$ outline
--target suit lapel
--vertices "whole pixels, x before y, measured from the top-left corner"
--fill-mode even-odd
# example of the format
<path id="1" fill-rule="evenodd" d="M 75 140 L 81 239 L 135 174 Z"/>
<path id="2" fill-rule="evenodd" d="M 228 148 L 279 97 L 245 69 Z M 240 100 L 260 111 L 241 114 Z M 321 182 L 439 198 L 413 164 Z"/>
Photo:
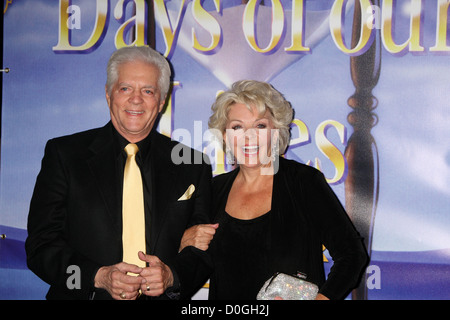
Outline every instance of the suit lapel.
<path id="1" fill-rule="evenodd" d="M 226 174 L 227 179 L 225 183 L 221 186 L 220 190 L 213 190 L 213 202 L 212 204 L 216 215 L 220 212 L 224 212 L 227 204 L 228 198 L 230 192 L 235 179 L 240 170 L 238 166 L 237 168 L 230 172 Z"/>
<path id="2" fill-rule="evenodd" d="M 150 166 L 146 166 L 145 177 L 146 181 L 150 181 L 150 191 L 151 195 L 150 212 L 150 236 L 151 252 L 154 252 L 158 237 L 163 227 L 166 216 L 166 208 L 173 200 L 172 198 L 176 196 L 172 191 L 176 182 L 176 170 L 175 166 L 171 160 L 171 149 L 170 144 L 163 141 L 165 138 L 155 131 L 151 131 L 151 145 L 149 157 Z"/>
<path id="3" fill-rule="evenodd" d="M 114 142 L 110 123 L 101 129 L 97 137 L 93 141 L 89 148 L 93 154 L 87 161 L 93 175 L 94 176 L 105 204 L 108 212 L 118 232 L 121 232 L 121 211 L 119 199 L 117 195 L 118 188 L 116 174 L 116 159 L 117 155 L 114 150 Z"/>

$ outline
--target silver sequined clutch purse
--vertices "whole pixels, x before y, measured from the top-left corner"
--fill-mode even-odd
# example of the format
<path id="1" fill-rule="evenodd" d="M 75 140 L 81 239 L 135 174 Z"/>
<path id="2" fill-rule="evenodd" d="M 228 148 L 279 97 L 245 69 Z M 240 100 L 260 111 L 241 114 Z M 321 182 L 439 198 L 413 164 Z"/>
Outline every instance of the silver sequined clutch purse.
<path id="1" fill-rule="evenodd" d="M 318 286 L 298 277 L 289 275 L 282 273 L 277 273 L 269 279 L 268 279 L 260 290 L 257 296 L 257 300 L 276 300 L 274 298 L 286 300 L 314 300 L 318 292 Z"/>

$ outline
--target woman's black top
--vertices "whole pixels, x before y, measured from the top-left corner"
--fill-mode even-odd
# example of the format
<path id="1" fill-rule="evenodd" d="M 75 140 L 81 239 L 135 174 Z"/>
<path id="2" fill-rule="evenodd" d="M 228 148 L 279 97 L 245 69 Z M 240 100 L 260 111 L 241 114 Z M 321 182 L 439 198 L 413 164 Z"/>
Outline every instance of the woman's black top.
<path id="1" fill-rule="evenodd" d="M 368 259 L 367 253 L 360 237 L 338 199 L 326 181 L 322 173 L 315 168 L 290 160 L 279 158 L 273 184 L 271 211 L 257 218 L 250 220 L 240 220 L 232 217 L 225 212 L 228 196 L 239 169 L 213 178 L 213 222 L 219 222 L 219 226 L 211 243 L 209 250 L 214 266 L 214 270 L 210 277 L 209 299 L 234 300 L 240 299 L 255 300 L 259 290 L 267 279 L 277 272 L 292 274 L 303 273 L 307 280 L 319 286 L 319 292 L 331 299 L 341 299 L 346 297 L 352 289 L 356 287 Z M 324 272 L 323 245 L 327 249 L 333 260 L 327 263 L 333 264 L 328 275 Z"/>
<path id="2" fill-rule="evenodd" d="M 255 300 L 259 290 L 267 279 L 271 276 L 269 268 L 269 252 L 270 244 L 268 236 L 270 228 L 269 212 L 259 217 L 249 220 L 243 220 L 235 218 L 224 211 L 217 217 L 220 227 L 215 234 L 215 248 L 213 253 L 215 257 L 215 272 L 219 275 L 216 279 L 215 286 L 221 290 L 220 299 L 247 300 Z"/>

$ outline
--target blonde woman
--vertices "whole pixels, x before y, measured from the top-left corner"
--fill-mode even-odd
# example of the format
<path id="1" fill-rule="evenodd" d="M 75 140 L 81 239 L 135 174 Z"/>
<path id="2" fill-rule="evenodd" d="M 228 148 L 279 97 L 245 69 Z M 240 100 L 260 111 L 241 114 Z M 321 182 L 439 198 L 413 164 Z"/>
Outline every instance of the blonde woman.
<path id="1" fill-rule="evenodd" d="M 193 245 L 203 250 L 209 249 L 214 265 L 214 270 L 210 277 L 209 299 L 253 300 L 264 283 L 276 272 L 291 274 L 301 273 L 307 276 L 306 280 L 316 284 L 320 289 L 316 299 L 342 299 L 356 286 L 367 259 L 367 255 L 361 240 L 336 196 L 327 183 L 322 173 L 314 168 L 282 157 L 290 139 L 290 125 L 293 118 L 293 109 L 280 93 L 267 83 L 249 80 L 235 82 L 230 90 L 218 96 L 212 107 L 213 114 L 210 118 L 209 127 L 219 133 L 229 158 L 233 157 L 237 169 L 213 178 L 213 224 L 195 226 L 185 232 L 181 246 Z M 326 247 L 332 256 L 334 264 L 328 276 L 324 273 L 322 244 Z"/>

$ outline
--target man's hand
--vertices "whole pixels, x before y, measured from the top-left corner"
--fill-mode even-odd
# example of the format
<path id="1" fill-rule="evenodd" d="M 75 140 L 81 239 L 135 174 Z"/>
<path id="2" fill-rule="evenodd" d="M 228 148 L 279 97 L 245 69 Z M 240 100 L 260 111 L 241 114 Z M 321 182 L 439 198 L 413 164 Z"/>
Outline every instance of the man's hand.
<path id="1" fill-rule="evenodd" d="M 205 251 L 207 250 L 212 239 L 219 225 L 218 223 L 214 224 L 204 224 L 196 225 L 191 227 L 185 231 L 181 240 L 179 252 L 188 246 L 193 246 L 201 250 Z"/>
<path id="2" fill-rule="evenodd" d="M 138 274 L 143 271 L 143 269 L 135 265 L 122 262 L 115 265 L 102 267 L 98 271 L 94 280 L 94 286 L 97 288 L 102 288 L 108 291 L 113 298 L 117 300 L 133 300 L 137 298 L 139 294 L 139 290 L 146 280 Z M 133 273 L 137 275 L 130 275 L 126 273 Z"/>
<path id="3" fill-rule="evenodd" d="M 147 255 L 142 252 L 139 252 L 139 258 L 143 261 L 147 262 L 149 266 L 143 269 L 140 273 L 140 277 L 144 278 L 146 282 L 142 282 L 140 288 L 143 294 L 150 296 L 159 296 L 164 293 L 166 289 L 172 286 L 174 281 L 172 272 L 170 268 L 160 260 L 157 256 Z"/>

